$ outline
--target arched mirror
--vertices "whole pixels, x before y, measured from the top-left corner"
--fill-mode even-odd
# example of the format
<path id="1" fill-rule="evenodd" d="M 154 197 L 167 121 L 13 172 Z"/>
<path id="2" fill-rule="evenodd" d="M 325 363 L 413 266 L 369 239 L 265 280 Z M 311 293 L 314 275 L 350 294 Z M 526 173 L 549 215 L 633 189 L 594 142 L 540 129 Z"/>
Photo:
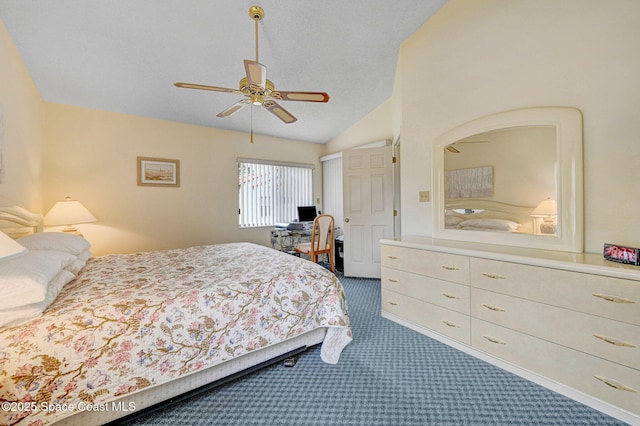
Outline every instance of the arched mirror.
<path id="1" fill-rule="evenodd" d="M 464 124 L 438 137 L 433 144 L 433 238 L 573 252 L 583 252 L 582 149 L 582 117 L 577 109 L 548 107 L 517 110 L 487 116 Z"/>

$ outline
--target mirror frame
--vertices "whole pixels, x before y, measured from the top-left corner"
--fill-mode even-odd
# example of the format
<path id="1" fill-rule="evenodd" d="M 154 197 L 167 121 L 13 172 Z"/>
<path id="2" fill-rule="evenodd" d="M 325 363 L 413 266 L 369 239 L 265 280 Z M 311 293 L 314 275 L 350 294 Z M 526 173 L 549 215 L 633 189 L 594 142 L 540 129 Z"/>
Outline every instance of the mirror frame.
<path id="1" fill-rule="evenodd" d="M 436 138 L 432 146 L 433 238 L 440 239 L 473 242 L 560 251 L 582 253 L 584 248 L 583 213 L 583 157 L 582 114 L 578 109 L 562 107 L 540 107 L 508 111 L 487 116 L 468 122 L 449 131 Z M 493 130 L 534 125 L 556 126 L 556 189 L 558 213 L 558 231 L 556 236 L 549 236 L 513 233 L 449 229 L 445 229 L 444 154 L 445 147 L 461 139 Z"/>

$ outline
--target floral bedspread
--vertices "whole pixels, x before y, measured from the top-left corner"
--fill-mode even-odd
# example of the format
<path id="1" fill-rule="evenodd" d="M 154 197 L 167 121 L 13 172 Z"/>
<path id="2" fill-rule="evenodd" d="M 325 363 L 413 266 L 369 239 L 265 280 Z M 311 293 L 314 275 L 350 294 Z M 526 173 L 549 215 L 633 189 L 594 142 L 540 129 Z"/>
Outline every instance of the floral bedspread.
<path id="1" fill-rule="evenodd" d="M 245 242 L 125 255 L 109 255 L 91 259 L 75 280 L 68 284 L 43 316 L 15 327 L 0 329 L 0 424 L 47 424 L 72 414 L 64 408 L 79 409 L 79 404 L 98 406 L 124 394 L 168 382 L 173 379 L 320 327 L 329 327 L 321 352 L 324 362 L 336 363 L 342 350 L 351 340 L 347 308 L 342 286 L 332 273 L 314 263 L 264 247 Z"/>

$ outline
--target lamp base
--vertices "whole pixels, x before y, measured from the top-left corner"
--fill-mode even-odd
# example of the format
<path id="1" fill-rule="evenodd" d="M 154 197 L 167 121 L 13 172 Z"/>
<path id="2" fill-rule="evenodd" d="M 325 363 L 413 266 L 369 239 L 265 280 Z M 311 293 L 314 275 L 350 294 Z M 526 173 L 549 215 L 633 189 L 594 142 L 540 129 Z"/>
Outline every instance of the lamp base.
<path id="1" fill-rule="evenodd" d="M 80 233 L 78 229 L 72 226 L 68 225 L 63 228 L 60 230 L 64 233 L 66 233 L 83 237 L 83 234 Z"/>
<path id="2" fill-rule="evenodd" d="M 543 234 L 555 234 L 556 232 L 556 227 L 555 223 L 545 221 L 540 224 L 540 232 Z"/>

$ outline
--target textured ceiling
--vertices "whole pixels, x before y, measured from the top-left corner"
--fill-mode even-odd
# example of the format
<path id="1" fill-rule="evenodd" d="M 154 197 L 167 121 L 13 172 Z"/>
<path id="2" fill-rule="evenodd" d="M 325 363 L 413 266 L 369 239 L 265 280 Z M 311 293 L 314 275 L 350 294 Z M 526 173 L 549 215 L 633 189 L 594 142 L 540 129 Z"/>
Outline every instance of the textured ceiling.
<path id="1" fill-rule="evenodd" d="M 330 0 L 320 1 L 280 0 L 271 2 L 255 0 L 0 0 L 0 17 L 18 48 L 43 99 L 47 101 L 245 132 L 249 132 L 252 115 L 254 133 L 324 144 L 355 123 L 391 96 L 399 45 L 444 4 L 446 0 Z M 259 59 L 267 68 L 267 76 L 279 90 L 329 92 L 329 103 L 281 102 L 282 106 L 299 119 L 294 124 L 285 124 L 262 107 L 247 108 L 228 118 L 217 118 L 217 114 L 240 99 L 241 95 L 175 88 L 172 83 L 179 81 L 234 88 L 245 74 L 243 59 L 255 60 L 255 27 L 247 12 L 252 5 L 262 6 L 266 15 L 259 25 Z"/>

